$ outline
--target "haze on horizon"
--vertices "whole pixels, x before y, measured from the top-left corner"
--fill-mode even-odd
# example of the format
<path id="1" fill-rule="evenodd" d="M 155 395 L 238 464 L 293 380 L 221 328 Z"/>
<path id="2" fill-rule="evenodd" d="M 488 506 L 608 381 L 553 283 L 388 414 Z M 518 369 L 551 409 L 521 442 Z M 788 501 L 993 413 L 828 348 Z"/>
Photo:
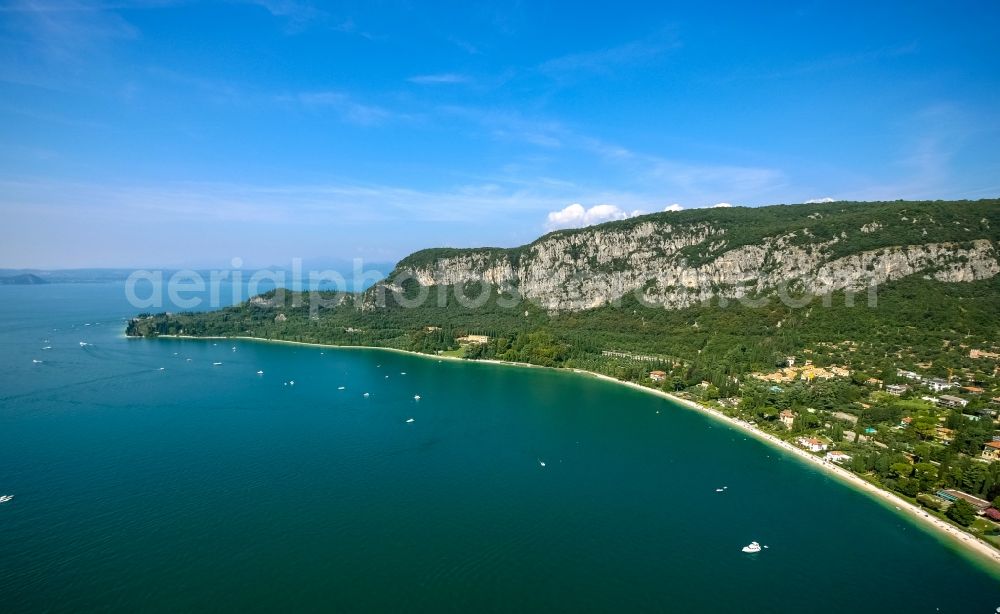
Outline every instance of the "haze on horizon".
<path id="1" fill-rule="evenodd" d="M 1000 196 L 1000 70 L 999 5 L 986 2 L 959 10 L 942 3 L 837 3 L 687 7 L 618 4 L 614 13 L 583 3 L 528 3 L 485 7 L 459 4 L 437 11 L 406 3 L 329 5 L 295 0 L 171 1 L 14 0 L 0 8 L 0 267 L 226 266 L 237 256 L 249 266 L 283 265 L 292 258 L 394 260 L 425 246 L 520 245 L 553 228 L 589 224 L 641 213 L 730 203 L 749 206 L 816 200 L 973 199 Z"/>

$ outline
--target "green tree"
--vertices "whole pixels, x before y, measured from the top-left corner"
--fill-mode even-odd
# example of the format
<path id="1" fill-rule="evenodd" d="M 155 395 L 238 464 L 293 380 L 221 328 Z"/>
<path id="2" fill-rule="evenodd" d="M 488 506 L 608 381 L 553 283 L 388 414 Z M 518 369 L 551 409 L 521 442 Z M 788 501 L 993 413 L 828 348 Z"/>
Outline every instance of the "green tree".
<path id="1" fill-rule="evenodd" d="M 926 491 L 932 488 L 937 479 L 938 473 L 937 467 L 928 462 L 921 462 L 914 465 L 914 476 L 918 482 L 920 489 Z"/>
<path id="2" fill-rule="evenodd" d="M 909 463 L 903 462 L 893 463 L 890 467 L 891 473 L 897 477 L 907 477 L 912 473 L 913 467 Z"/>
<path id="3" fill-rule="evenodd" d="M 975 510 L 972 505 L 967 502 L 963 499 L 958 499 L 950 506 L 946 512 L 946 516 L 962 526 L 969 526 L 974 521 L 976 514 Z"/>

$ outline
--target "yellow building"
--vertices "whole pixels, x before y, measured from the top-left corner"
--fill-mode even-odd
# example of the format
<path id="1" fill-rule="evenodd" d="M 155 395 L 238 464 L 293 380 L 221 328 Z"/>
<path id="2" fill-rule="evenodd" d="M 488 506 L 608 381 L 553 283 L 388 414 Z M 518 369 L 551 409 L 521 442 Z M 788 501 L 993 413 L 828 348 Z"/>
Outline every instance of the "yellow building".
<path id="1" fill-rule="evenodd" d="M 991 461 L 1000 460 L 1000 441 L 990 441 L 985 444 L 982 454 L 982 458 Z"/>

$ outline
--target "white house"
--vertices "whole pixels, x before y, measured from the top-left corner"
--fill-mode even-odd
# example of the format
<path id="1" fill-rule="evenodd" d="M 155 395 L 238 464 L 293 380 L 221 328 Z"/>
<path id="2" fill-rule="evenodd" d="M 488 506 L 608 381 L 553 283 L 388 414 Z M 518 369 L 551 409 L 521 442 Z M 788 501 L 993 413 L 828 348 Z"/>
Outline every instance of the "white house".
<path id="1" fill-rule="evenodd" d="M 829 447 L 826 443 L 814 438 L 801 437 L 797 439 L 797 443 L 802 447 L 812 452 L 819 452 L 824 451 Z"/>
<path id="2" fill-rule="evenodd" d="M 824 457 L 827 462 L 841 463 L 851 459 L 851 456 L 841 451 L 828 451 Z"/>
<path id="3" fill-rule="evenodd" d="M 927 386 L 935 392 L 940 392 L 944 390 L 952 388 L 954 385 L 944 380 L 940 379 L 931 379 L 927 381 Z"/>
<path id="4" fill-rule="evenodd" d="M 897 376 L 902 377 L 915 381 L 921 381 L 922 377 L 918 374 L 914 372 L 901 369 L 897 369 Z"/>

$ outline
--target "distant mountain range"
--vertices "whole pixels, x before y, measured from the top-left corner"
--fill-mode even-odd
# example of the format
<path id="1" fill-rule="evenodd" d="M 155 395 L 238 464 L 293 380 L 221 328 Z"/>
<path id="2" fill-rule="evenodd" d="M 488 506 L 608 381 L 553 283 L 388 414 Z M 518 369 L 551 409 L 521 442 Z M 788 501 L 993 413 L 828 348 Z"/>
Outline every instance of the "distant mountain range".
<path id="1" fill-rule="evenodd" d="M 132 273 L 134 269 L 89 268 L 85 269 L 59 269 L 51 270 L 28 268 L 26 269 L 0 269 L 0 279 L 15 279 L 28 277 L 38 280 L 30 283 L 91 283 L 123 281 Z"/>
<path id="2" fill-rule="evenodd" d="M 31 285 L 48 284 L 49 282 L 42 278 L 36 275 L 27 273 L 9 276 L 0 276 L 0 285 Z"/>
<path id="3" fill-rule="evenodd" d="M 136 271 L 141 269 L 162 271 L 164 280 L 168 280 L 179 268 L 137 267 L 135 268 L 102 268 L 58 269 L 50 270 L 30 268 L 18 269 L 0 269 L 0 279 L 14 279 L 29 278 L 36 281 L 16 281 L 0 282 L 5 284 L 50 283 L 98 283 L 123 282 Z M 353 261 L 339 260 L 307 260 L 302 263 L 300 272 L 303 285 L 308 285 L 309 276 L 311 271 L 323 272 L 334 271 L 342 275 L 352 290 L 362 290 L 383 277 L 393 269 L 393 262 L 363 262 L 361 271 L 368 275 L 356 281 Z M 289 284 L 294 278 L 295 273 L 288 265 L 265 267 L 268 271 L 284 273 Z M 193 270 L 207 280 L 211 279 L 212 269 L 200 268 Z M 244 281 L 248 280 L 258 271 L 254 269 L 244 269 L 241 276 Z M 327 282 L 320 281 L 321 287 L 325 287 Z"/>

